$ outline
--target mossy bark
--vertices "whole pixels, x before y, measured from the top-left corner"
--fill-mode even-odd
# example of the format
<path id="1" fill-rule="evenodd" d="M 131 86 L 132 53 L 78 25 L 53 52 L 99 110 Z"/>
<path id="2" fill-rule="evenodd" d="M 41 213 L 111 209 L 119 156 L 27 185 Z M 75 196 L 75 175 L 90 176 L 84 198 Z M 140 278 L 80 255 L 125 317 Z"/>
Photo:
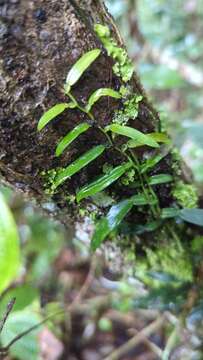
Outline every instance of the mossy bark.
<path id="1" fill-rule="evenodd" d="M 70 150 L 66 152 L 59 158 L 55 158 L 55 147 L 59 139 L 77 124 L 88 120 L 84 114 L 77 110 L 71 110 L 58 117 L 39 134 L 36 129 L 38 121 L 43 112 L 57 103 L 67 101 L 62 88 L 67 72 L 79 57 L 88 50 L 98 47 L 102 49 L 102 54 L 80 80 L 74 88 L 74 95 L 84 105 L 92 91 L 102 87 L 109 87 L 117 89 L 121 86 L 122 82 L 112 71 L 113 61 L 107 54 L 94 31 L 94 24 L 99 23 L 107 25 L 118 44 L 122 46 L 122 41 L 111 17 L 106 10 L 102 1 L 94 0 L 13 0 L 0 1 L 0 31 L 1 71 L 0 84 L 1 98 L 0 121 L 0 171 L 2 180 L 32 197 L 42 203 L 47 201 L 42 172 L 58 167 L 64 167 L 93 146 L 105 142 L 105 138 L 97 129 L 93 128 L 74 143 Z M 52 201 L 56 204 L 62 219 L 69 224 L 77 219 L 78 208 L 76 204 L 67 206 L 67 195 L 74 194 L 76 189 L 92 180 L 101 173 L 104 164 L 119 165 L 123 160 L 122 155 L 111 149 L 95 163 L 91 164 L 62 186 L 59 192 L 52 197 Z M 136 74 L 130 82 L 134 93 L 143 96 L 136 121 L 129 121 L 130 125 L 145 133 L 156 131 L 160 126 L 159 116 L 148 100 Z M 121 105 L 117 100 L 107 99 L 101 99 L 94 108 L 94 116 L 100 126 L 109 125 L 115 111 Z M 162 185 L 155 188 L 159 200 L 162 207 L 169 207 L 173 201 L 170 185 Z M 153 171 L 152 174 L 165 173 L 174 175 L 172 155 L 168 154 Z M 131 190 L 123 188 L 117 185 L 113 185 L 111 190 L 118 200 L 126 195 L 131 194 Z M 144 157 L 146 150 L 144 149 L 137 153 L 140 158 Z M 133 222 L 138 221 L 140 217 L 135 213 L 132 217 Z"/>

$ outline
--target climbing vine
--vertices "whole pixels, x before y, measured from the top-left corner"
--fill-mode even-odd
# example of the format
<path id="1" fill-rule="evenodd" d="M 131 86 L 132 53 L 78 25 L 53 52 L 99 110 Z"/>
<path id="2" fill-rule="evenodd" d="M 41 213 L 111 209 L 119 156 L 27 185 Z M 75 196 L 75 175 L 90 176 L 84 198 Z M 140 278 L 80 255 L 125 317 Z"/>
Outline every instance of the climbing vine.
<path id="1" fill-rule="evenodd" d="M 166 173 L 162 173 L 155 175 L 149 175 L 152 169 L 171 151 L 170 140 L 165 133 L 161 132 L 144 133 L 128 125 L 128 121 L 136 118 L 139 111 L 139 105 L 142 100 L 142 95 L 133 93 L 129 83 L 133 73 L 133 66 L 124 49 L 118 47 L 115 41 L 111 38 L 109 29 L 105 26 L 96 23 L 95 31 L 107 52 L 115 61 L 113 68 L 114 73 L 121 78 L 123 83 L 118 91 L 111 88 L 99 88 L 91 94 L 85 105 L 82 106 L 72 93 L 72 88 L 101 54 L 101 50 L 97 48 L 89 51 L 82 55 L 72 67 L 68 73 L 64 87 L 64 92 L 69 102 L 57 104 L 43 114 L 38 123 L 39 132 L 61 113 L 70 109 L 77 109 L 86 115 L 87 121 L 76 126 L 61 139 L 56 148 L 55 153 L 58 158 L 81 135 L 93 127 L 97 128 L 105 137 L 105 142 L 93 147 L 64 168 L 48 170 L 48 174 L 52 193 L 67 180 L 84 168 L 110 149 L 119 152 L 125 160 L 115 167 L 104 164 L 105 171 L 93 181 L 86 184 L 76 192 L 75 197 L 78 203 L 84 199 L 100 194 L 103 190 L 108 190 L 109 186 L 117 181 L 121 181 L 123 185 L 129 187 L 135 191 L 134 195 L 113 204 L 107 214 L 97 222 L 91 244 L 92 250 L 96 250 L 109 234 L 118 228 L 134 206 L 149 206 L 149 223 L 142 227 L 142 231 L 154 230 L 160 226 L 164 220 L 174 217 L 179 217 L 186 221 L 202 225 L 203 221 L 198 221 L 197 217 L 202 216 L 202 209 L 181 209 L 177 207 L 166 209 L 160 209 L 158 197 L 152 186 L 167 183 L 174 182 L 173 175 Z M 101 127 L 96 120 L 92 112 L 93 106 L 103 97 L 111 97 L 122 102 L 123 107 L 115 112 L 111 121 L 106 127 Z M 149 148 L 148 157 L 140 161 L 136 154 L 136 149 L 143 146 Z M 176 189 L 173 194 L 180 200 L 180 190 Z M 197 206 L 195 201 L 191 207 Z M 118 142 L 118 138 L 123 140 Z"/>

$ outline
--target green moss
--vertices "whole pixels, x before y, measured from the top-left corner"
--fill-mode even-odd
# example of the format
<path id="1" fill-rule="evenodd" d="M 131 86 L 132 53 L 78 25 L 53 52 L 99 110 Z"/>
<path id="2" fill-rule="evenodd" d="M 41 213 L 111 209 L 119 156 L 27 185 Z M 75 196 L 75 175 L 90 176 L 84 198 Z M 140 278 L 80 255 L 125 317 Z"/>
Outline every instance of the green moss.
<path id="1" fill-rule="evenodd" d="M 125 49 L 118 46 L 116 42 L 111 36 L 110 31 L 108 27 L 100 24 L 95 24 L 94 28 L 97 35 L 101 41 L 109 56 L 111 56 L 115 61 L 113 68 L 114 73 L 121 78 L 124 82 L 128 82 L 131 79 L 134 69 L 132 62 L 131 62 Z"/>
<path id="2" fill-rule="evenodd" d="M 125 175 L 120 179 L 122 180 L 120 180 L 123 185 L 127 185 L 126 186 L 135 181 L 135 171 L 134 169 L 131 169 L 125 173 Z"/>
<path id="3" fill-rule="evenodd" d="M 190 184 L 186 184 L 182 181 L 178 181 L 173 191 L 173 195 L 174 197 L 177 201 L 180 206 L 184 208 L 193 208 L 197 207 L 198 200 L 198 196 L 196 187 L 195 186 Z"/>
<path id="4" fill-rule="evenodd" d="M 114 115 L 113 120 L 114 123 L 118 123 L 120 125 L 126 125 L 129 119 L 135 119 L 138 115 L 139 107 L 139 103 L 142 99 L 143 97 L 139 95 L 132 95 L 129 99 L 125 101 L 123 105 L 123 109 L 121 110 L 116 111 Z"/>
<path id="5" fill-rule="evenodd" d="M 103 173 L 106 174 L 110 172 L 113 168 L 113 166 L 111 164 L 107 163 L 105 163 L 102 168 Z"/>
<path id="6" fill-rule="evenodd" d="M 150 270 L 164 272 L 172 275 L 178 279 L 182 281 L 192 281 L 193 277 L 193 273 L 192 269 L 191 260 L 185 249 L 184 249 L 180 243 L 172 242 L 170 245 L 157 248 L 156 250 L 146 249 L 147 261 L 148 261 Z"/>
<path id="7" fill-rule="evenodd" d="M 62 169 L 63 168 L 56 168 L 58 169 L 53 169 L 46 171 L 42 171 L 40 175 L 43 177 L 44 181 L 45 194 L 49 195 L 53 195 L 55 192 L 56 188 L 55 184 L 55 180 L 58 174 Z"/>
<path id="8" fill-rule="evenodd" d="M 66 198 L 66 200 L 68 204 L 72 204 L 75 203 L 75 199 L 76 199 L 75 195 L 67 195 Z"/>

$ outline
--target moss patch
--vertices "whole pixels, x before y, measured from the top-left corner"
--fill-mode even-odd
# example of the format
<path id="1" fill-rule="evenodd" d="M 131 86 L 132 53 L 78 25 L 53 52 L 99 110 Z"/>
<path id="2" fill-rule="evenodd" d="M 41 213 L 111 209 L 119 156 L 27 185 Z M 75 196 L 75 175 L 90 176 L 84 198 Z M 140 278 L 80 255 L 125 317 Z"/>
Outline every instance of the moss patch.
<path id="1" fill-rule="evenodd" d="M 177 201 L 180 206 L 184 208 L 193 208 L 197 207 L 198 200 L 198 196 L 196 187 L 195 186 L 190 184 L 186 184 L 182 181 L 178 181 L 180 182 L 177 182 L 175 187 L 173 191 L 173 195 L 174 197 Z"/>
<path id="2" fill-rule="evenodd" d="M 149 264 L 150 270 L 161 271 L 172 275 L 176 278 L 182 281 L 192 281 L 193 275 L 191 261 L 186 251 L 180 243 L 172 242 L 167 247 L 163 247 L 158 248 L 154 251 L 150 249 L 146 249 L 147 260 Z"/>
<path id="3" fill-rule="evenodd" d="M 113 68 L 114 73 L 118 76 L 125 82 L 127 82 L 131 79 L 134 69 L 133 65 L 131 61 L 128 57 L 127 51 L 123 48 L 119 47 L 116 42 L 111 36 L 110 31 L 108 27 L 100 24 L 96 24 L 94 27 L 96 33 L 98 37 L 101 41 L 109 56 L 111 56 L 115 61 Z"/>

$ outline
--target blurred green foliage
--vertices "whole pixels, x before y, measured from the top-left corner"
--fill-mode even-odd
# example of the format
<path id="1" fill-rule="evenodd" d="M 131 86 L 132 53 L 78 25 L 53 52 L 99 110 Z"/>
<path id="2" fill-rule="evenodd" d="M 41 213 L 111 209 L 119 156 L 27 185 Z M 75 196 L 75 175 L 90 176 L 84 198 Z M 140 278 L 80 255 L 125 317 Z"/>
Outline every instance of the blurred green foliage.
<path id="1" fill-rule="evenodd" d="M 130 55 L 134 60 L 135 68 L 140 76 L 141 81 L 159 110 L 164 116 L 166 125 L 189 167 L 192 169 L 195 179 L 199 184 L 201 190 L 203 186 L 203 136 L 202 100 L 203 96 L 203 44 L 202 40 L 203 26 L 203 0 L 127 0 L 107 0 L 106 4 L 116 21 L 125 40 Z M 178 68 L 175 67 L 178 61 Z"/>

